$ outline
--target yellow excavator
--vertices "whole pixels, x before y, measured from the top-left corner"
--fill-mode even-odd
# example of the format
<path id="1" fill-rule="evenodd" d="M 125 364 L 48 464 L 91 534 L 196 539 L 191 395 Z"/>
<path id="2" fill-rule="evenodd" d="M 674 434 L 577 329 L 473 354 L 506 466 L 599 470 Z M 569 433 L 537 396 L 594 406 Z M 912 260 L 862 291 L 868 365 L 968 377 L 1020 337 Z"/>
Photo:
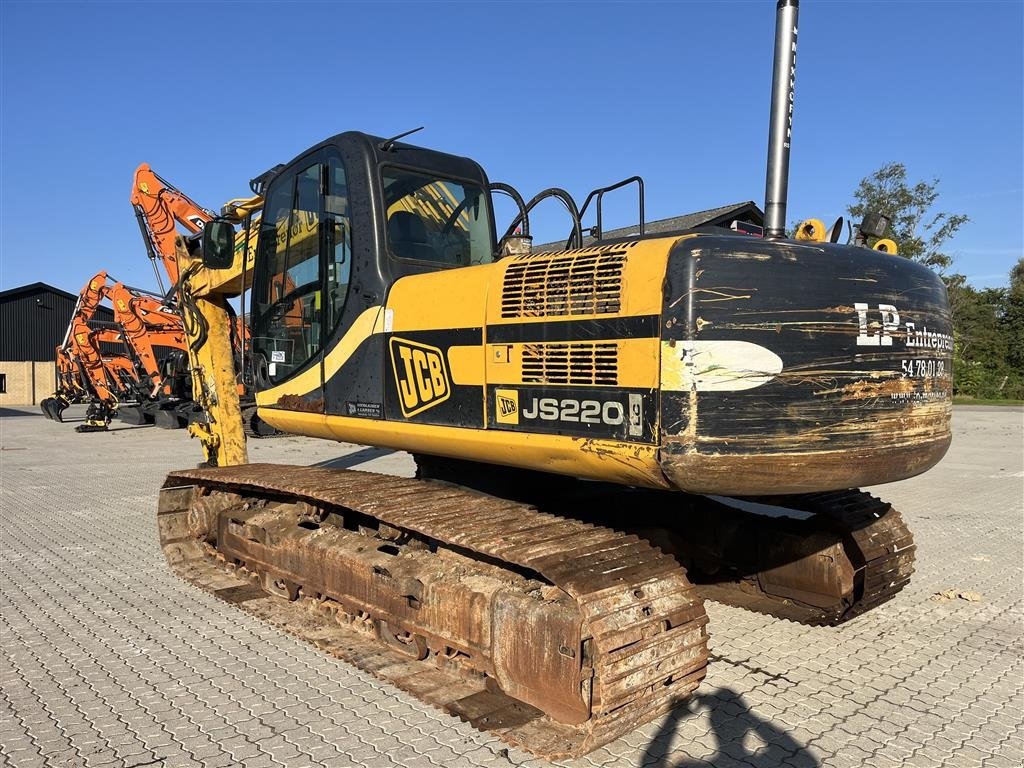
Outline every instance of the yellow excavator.
<path id="1" fill-rule="evenodd" d="M 191 427 L 205 448 L 204 467 L 170 473 L 160 496 L 158 518 L 162 547 L 174 571 L 196 585 L 513 744 L 545 757 L 581 755 L 668 711 L 697 687 L 708 663 L 705 597 L 807 625 L 838 625 L 894 597 L 911 578 L 914 540 L 895 509 L 856 487 L 902 480 L 937 464 L 950 443 L 952 330 L 944 283 L 926 268 L 894 254 L 837 241 L 840 227 L 803 226 L 798 240 L 784 239 L 796 23 L 796 0 L 780 0 L 764 237 L 707 229 L 633 236 L 584 244 L 580 210 L 564 190 L 547 189 L 528 202 L 469 159 L 355 132 L 336 135 L 253 181 L 254 199 L 206 225 L 200 241 L 178 240 L 196 395 L 210 419 Z M 283 432 L 409 451 L 417 459 L 417 479 L 346 470 L 247 463 L 232 362 L 227 301 L 247 289 L 259 417 Z M 528 214 L 550 196 L 566 203 L 573 231 L 561 252 L 531 253 Z M 520 212 L 499 239 L 491 204 L 495 192 L 512 196 Z M 255 250 L 236 243 L 234 226 L 262 203 Z"/>

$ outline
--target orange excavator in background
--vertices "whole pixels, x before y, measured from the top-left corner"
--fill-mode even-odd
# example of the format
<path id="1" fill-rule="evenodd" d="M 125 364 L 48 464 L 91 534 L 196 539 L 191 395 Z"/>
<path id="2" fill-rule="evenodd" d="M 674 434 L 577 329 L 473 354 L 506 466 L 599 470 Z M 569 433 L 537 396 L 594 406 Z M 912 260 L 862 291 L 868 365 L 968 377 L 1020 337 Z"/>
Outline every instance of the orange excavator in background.
<path id="1" fill-rule="evenodd" d="M 43 400 L 40 405 L 45 416 L 61 423 L 64 410 L 71 404 L 101 402 L 102 397 L 108 400 L 125 401 L 134 389 L 131 384 L 136 377 L 135 366 L 129 356 L 110 347 L 122 347 L 121 331 L 112 325 L 104 323 L 100 328 L 87 323 L 78 325 L 79 334 L 75 337 L 70 326 L 64 343 L 57 350 L 56 364 L 58 384 L 54 395 Z M 92 363 L 87 366 L 84 361 L 87 356 Z"/>
<path id="2" fill-rule="evenodd" d="M 96 411 L 96 403 L 113 399 L 111 384 L 121 379 L 112 370 L 108 370 L 99 346 L 99 341 L 92 337 L 94 316 L 104 297 L 103 293 L 107 280 L 107 272 L 102 270 L 89 280 L 79 295 L 62 342 L 56 349 L 56 389 L 53 395 L 41 401 L 40 408 L 47 418 L 61 423 L 63 411 L 73 403 L 90 401 L 90 412 Z M 119 333 L 116 341 L 121 342 Z"/>
<path id="3" fill-rule="evenodd" d="M 76 427 L 77 432 L 88 432 L 105 430 L 112 414 L 119 404 L 132 401 L 135 396 L 138 375 L 134 361 L 125 353 L 109 351 L 110 347 L 123 341 L 121 329 L 112 323 L 102 323 L 98 326 L 75 320 L 72 335 L 72 351 L 84 370 L 90 391 L 89 407 L 84 423 Z M 56 419 L 61 420 L 59 410 Z M 49 414 L 44 405 L 44 413 Z"/>
<path id="4" fill-rule="evenodd" d="M 62 421 L 62 413 L 71 403 L 88 397 L 90 404 L 85 423 L 78 431 L 104 431 L 115 413 L 128 423 L 142 424 L 154 421 L 160 426 L 174 428 L 185 426 L 185 419 L 175 412 L 190 401 L 186 346 L 181 320 L 175 309 L 156 295 L 111 279 L 102 269 L 82 289 L 63 344 L 56 350 L 60 373 L 56 394 L 40 403 L 44 414 L 53 420 Z M 105 300 L 113 304 L 114 324 L 100 323 L 95 320 L 96 311 Z M 104 343 L 124 343 L 128 354 L 112 353 L 102 347 Z M 74 377 L 76 367 L 85 379 L 84 385 Z"/>
<path id="5" fill-rule="evenodd" d="M 188 420 L 184 414 L 192 402 L 189 379 L 186 341 L 180 316 L 176 308 L 155 294 L 117 282 L 108 288 L 107 294 L 114 308 L 115 321 L 122 330 L 123 339 L 133 355 L 139 373 L 137 404 L 121 406 L 118 410 L 119 418 L 127 423 L 142 424 L 153 422 L 158 426 L 171 429 L 184 427 Z"/>
<path id="6" fill-rule="evenodd" d="M 180 428 L 195 420 L 203 421 L 202 409 L 191 400 L 184 324 L 185 318 L 177 291 L 179 276 L 178 257 L 174 245 L 179 225 L 193 235 L 215 216 L 142 163 L 134 173 L 131 201 L 160 290 L 159 294 L 123 284 L 108 277 L 106 270 L 96 274 L 82 291 L 63 344 L 57 349 L 58 371 L 56 393 L 40 403 L 45 416 L 61 422 L 63 411 L 74 402 L 91 403 L 82 431 L 104 431 L 114 416 L 133 425 L 152 423 L 164 428 Z M 272 436 L 278 432 L 257 418 L 253 397 L 245 395 L 253 377 L 245 375 L 249 334 L 242 317 L 235 317 L 231 326 L 239 393 L 246 416 L 246 433 L 256 437 Z M 129 357 L 106 354 L 90 342 L 96 308 L 104 301 L 110 302 Z M 259 197 L 231 203 L 246 205 L 250 215 L 256 215 L 262 202 Z M 116 371 L 104 370 L 105 361 L 116 359 Z M 165 289 L 162 274 L 166 275 L 172 286 Z M 130 383 L 124 387 L 109 384 L 114 381 Z M 245 238 L 240 236 L 238 246 L 244 247 Z"/>
<path id="7" fill-rule="evenodd" d="M 155 173 L 147 163 L 142 163 L 135 170 L 130 199 L 161 293 L 165 291 L 160 271 L 156 263 L 159 259 L 170 282 L 170 290 L 174 289 L 179 279 L 179 269 L 175 247 L 178 223 L 193 235 L 200 233 L 206 223 L 215 218 L 215 214 L 201 206 L 172 184 Z"/>
<path id="8" fill-rule="evenodd" d="M 66 349 L 64 343 L 56 348 L 55 367 L 55 372 L 57 384 L 55 397 L 61 396 L 67 399 L 60 411 L 72 404 L 85 402 L 89 395 L 81 369 L 76 359 L 71 356 L 70 349 Z M 54 418 L 47 412 L 44 406 L 44 413 L 50 418 Z M 47 398 L 44 403 L 54 398 Z"/>

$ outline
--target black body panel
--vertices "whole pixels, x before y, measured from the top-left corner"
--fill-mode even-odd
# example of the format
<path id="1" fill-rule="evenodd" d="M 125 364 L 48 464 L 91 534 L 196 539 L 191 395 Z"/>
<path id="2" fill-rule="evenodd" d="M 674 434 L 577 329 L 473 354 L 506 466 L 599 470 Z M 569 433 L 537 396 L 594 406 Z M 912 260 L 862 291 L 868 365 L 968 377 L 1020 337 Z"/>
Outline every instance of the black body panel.
<path id="1" fill-rule="evenodd" d="M 704 236 L 679 242 L 672 252 L 668 269 L 663 339 L 694 342 L 749 342 L 781 357 L 782 368 L 763 383 L 745 389 L 662 392 L 662 424 L 667 435 L 690 435 L 674 447 L 684 451 L 703 444 L 716 453 L 827 450 L 862 445 L 873 426 L 872 413 L 898 415 L 916 406 L 944 401 L 951 397 L 952 327 L 943 282 L 928 269 L 905 258 L 857 247 L 767 240 L 740 236 Z M 885 433 L 872 438 L 884 442 Z"/>

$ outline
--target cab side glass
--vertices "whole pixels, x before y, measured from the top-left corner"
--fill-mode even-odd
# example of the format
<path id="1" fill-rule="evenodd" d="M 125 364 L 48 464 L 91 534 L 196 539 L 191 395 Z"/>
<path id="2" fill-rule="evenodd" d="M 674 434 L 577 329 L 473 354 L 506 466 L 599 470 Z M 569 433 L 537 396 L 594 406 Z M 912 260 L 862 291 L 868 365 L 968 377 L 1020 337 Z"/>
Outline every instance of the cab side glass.
<path id="1" fill-rule="evenodd" d="M 348 191 L 343 163 L 336 151 L 327 147 L 293 168 L 284 171 L 269 184 L 260 222 L 253 291 L 251 326 L 254 364 L 266 372 L 260 387 L 274 386 L 306 369 L 319 355 L 327 338 L 340 322 L 348 293 L 352 264 Z"/>
<path id="2" fill-rule="evenodd" d="M 328 299 L 325 303 L 325 330 L 333 332 L 340 321 L 347 298 L 352 268 L 349 204 L 346 176 L 340 157 L 332 153 L 328 157 L 327 165 L 328 187 L 325 202 L 326 248 L 327 260 L 326 287 Z"/>
<path id="3" fill-rule="evenodd" d="M 214 219 L 206 224 L 203 231 L 202 244 L 202 257 L 204 266 L 210 269 L 226 269 L 232 266 L 234 259 L 235 233 L 234 227 L 228 220 Z"/>
<path id="4" fill-rule="evenodd" d="M 253 353 L 266 359 L 269 383 L 275 384 L 286 378 L 318 353 L 321 339 L 322 297 L 320 277 L 320 201 L 321 167 L 317 161 L 296 172 L 289 173 L 273 181 L 262 215 L 253 303 Z"/>

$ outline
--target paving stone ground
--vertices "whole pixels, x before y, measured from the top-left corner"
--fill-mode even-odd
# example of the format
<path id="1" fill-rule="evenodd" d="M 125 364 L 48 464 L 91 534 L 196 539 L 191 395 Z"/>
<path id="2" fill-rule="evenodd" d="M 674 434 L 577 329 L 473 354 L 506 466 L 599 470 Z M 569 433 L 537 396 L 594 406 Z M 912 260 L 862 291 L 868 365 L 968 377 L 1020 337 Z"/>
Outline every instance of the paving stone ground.
<path id="1" fill-rule="evenodd" d="M 284 766 L 465 767 L 545 764 L 269 627 L 178 580 L 167 570 L 158 546 L 155 524 L 156 493 L 167 470 L 195 465 L 200 449 L 185 433 L 118 426 L 108 434 L 75 434 L 72 423 L 55 425 L 29 410 L 5 409 L 0 430 L 0 766 L 72 768 L 99 766 Z M 1024 440 L 1020 409 L 956 409 L 954 446 L 941 464 L 925 476 L 873 490 L 899 507 L 918 538 L 918 566 L 914 582 L 894 601 L 837 629 L 807 628 L 711 603 L 711 664 L 706 682 L 688 705 L 570 765 L 686 767 L 937 766 L 1016 768 L 1024 764 Z M 412 462 L 405 454 L 291 437 L 251 443 L 252 460 L 356 467 L 409 476 Z M 929 599 L 946 589 L 979 592 L 979 601 Z"/>

